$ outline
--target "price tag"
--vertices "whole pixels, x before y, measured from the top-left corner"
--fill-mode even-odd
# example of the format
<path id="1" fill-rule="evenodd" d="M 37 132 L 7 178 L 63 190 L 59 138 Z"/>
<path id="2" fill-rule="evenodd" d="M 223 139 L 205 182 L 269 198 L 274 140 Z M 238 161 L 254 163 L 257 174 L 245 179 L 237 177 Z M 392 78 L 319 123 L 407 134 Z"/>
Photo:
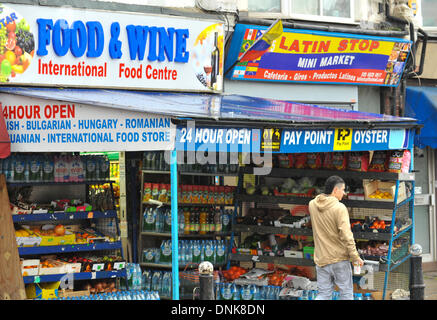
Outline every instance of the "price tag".
<path id="1" fill-rule="evenodd" d="M 338 128 L 336 129 L 335 130 L 334 143 L 333 150 L 336 151 L 342 151 L 351 150 L 352 145 L 352 141 L 353 131 L 351 128 Z"/>
<path id="2" fill-rule="evenodd" d="M 88 217 L 87 215 L 88 219 L 92 219 L 93 217 L 93 212 L 91 211 L 89 212 L 88 213 Z"/>
<path id="3" fill-rule="evenodd" d="M 96 272 L 92 272 L 91 275 L 91 279 L 96 279 Z"/>
<path id="4" fill-rule="evenodd" d="M 34 283 L 40 283 L 40 277 L 38 276 L 34 276 Z"/>
<path id="5" fill-rule="evenodd" d="M 259 256 L 252 256 L 252 261 L 257 262 L 259 261 Z"/>

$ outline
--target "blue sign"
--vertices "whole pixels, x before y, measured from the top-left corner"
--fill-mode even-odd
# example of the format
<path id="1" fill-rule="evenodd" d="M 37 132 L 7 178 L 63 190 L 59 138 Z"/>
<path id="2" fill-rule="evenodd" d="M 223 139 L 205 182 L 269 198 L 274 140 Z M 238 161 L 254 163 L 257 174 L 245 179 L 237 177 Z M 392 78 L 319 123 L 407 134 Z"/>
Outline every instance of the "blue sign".
<path id="1" fill-rule="evenodd" d="M 176 137 L 176 149 L 183 151 L 237 152 L 252 152 L 293 153 L 347 151 L 361 151 L 407 149 L 412 148 L 414 131 L 410 129 L 358 129 L 346 128 L 324 129 L 287 129 L 271 128 L 259 129 L 237 128 L 185 127 L 178 127 Z"/>

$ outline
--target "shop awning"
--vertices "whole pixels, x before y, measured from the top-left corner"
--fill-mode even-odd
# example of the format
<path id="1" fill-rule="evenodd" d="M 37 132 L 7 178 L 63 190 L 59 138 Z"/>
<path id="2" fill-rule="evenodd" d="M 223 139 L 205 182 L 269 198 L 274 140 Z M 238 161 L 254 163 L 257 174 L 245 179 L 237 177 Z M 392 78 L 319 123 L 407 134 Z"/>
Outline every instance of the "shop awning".
<path id="1" fill-rule="evenodd" d="M 246 125 L 251 122 L 275 123 L 275 125 L 294 126 L 304 125 L 319 126 L 339 126 L 346 125 L 350 127 L 356 126 L 367 127 L 411 127 L 416 124 L 416 120 L 411 118 L 403 118 L 386 115 L 331 108 L 292 102 L 237 95 L 225 95 L 190 93 L 156 92 L 120 90 L 94 89 L 75 89 L 24 87 L 0 87 L 0 92 L 38 98 L 55 100 L 142 112 L 157 114 L 183 120 L 193 119 L 198 120 L 205 120 L 210 123 L 220 120 L 220 125 L 233 124 Z"/>
<path id="2" fill-rule="evenodd" d="M 437 148 L 437 88 L 431 87 L 408 87 L 406 90 L 406 97 L 405 116 L 412 117 L 418 119 L 418 123 L 424 125 L 420 132 L 415 138 L 415 145 L 421 148 L 428 146 L 433 148 Z"/>
<path id="3" fill-rule="evenodd" d="M 10 149 L 11 151 L 10 145 L 10 141 L 9 137 L 4 118 L 3 113 L 4 112 L 0 112 L 0 159 L 8 157 L 10 154 Z"/>

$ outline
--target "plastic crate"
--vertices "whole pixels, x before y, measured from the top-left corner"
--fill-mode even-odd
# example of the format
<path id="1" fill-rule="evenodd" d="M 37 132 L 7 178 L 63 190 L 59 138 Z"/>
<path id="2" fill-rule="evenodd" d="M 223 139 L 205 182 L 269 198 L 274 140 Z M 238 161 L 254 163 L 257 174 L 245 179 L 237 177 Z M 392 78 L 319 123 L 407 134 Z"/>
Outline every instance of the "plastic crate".
<path id="1" fill-rule="evenodd" d="M 314 260 L 314 247 L 303 247 L 303 256 L 305 259 L 309 259 Z"/>

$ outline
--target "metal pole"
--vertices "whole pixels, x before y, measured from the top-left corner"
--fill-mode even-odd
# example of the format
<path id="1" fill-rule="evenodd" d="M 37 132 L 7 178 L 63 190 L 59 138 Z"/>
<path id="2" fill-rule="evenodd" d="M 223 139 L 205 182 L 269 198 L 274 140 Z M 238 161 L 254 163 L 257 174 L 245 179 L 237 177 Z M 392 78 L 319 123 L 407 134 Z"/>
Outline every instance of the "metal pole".
<path id="1" fill-rule="evenodd" d="M 177 168 L 177 151 L 172 149 L 171 154 L 170 166 L 171 176 L 171 231 L 172 241 L 171 239 L 172 247 L 172 300 L 179 300 L 179 277 L 178 244 L 178 191 Z"/>
<path id="2" fill-rule="evenodd" d="M 410 300 L 424 300 L 424 295 L 425 285 L 423 280 L 422 265 L 422 257 L 419 255 L 412 255 L 410 259 L 410 282 L 409 286 L 410 292 Z"/>
<path id="3" fill-rule="evenodd" d="M 200 300 L 215 300 L 214 289 L 214 288 L 213 265 L 209 262 L 202 262 L 199 266 L 199 274 Z"/>

